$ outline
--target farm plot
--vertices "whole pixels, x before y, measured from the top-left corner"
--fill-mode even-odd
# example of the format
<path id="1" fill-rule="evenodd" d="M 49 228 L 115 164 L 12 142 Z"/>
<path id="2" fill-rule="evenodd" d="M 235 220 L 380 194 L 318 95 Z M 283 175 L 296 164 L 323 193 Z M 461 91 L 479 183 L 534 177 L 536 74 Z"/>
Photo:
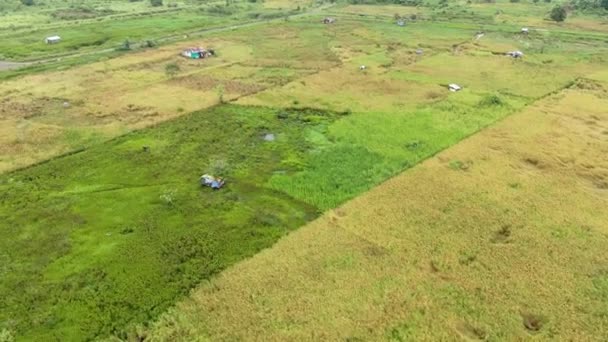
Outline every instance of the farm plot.
<path id="1" fill-rule="evenodd" d="M 307 47 L 324 41 L 324 36 L 309 33 L 298 35 L 291 29 L 272 26 L 253 33 L 228 33 L 222 38 L 216 37 L 153 49 L 64 71 L 50 72 L 27 76 L 0 84 L 0 93 L 3 97 L 0 106 L 0 120 L 5 134 L 1 135 L 0 171 L 23 167 L 75 149 L 79 149 L 138 128 L 144 127 L 222 102 L 226 102 L 267 88 L 284 84 L 296 78 L 336 64 L 329 50 L 319 46 L 311 53 Z M 218 57 L 202 60 L 187 60 L 176 55 L 186 46 L 200 46 L 215 48 Z M 295 38 L 299 45 L 291 47 L 291 56 L 275 54 L 277 46 Z M 296 60 L 305 60 L 300 66 L 292 67 Z M 175 73 L 167 73 L 170 65 Z"/>
<path id="2" fill-rule="evenodd" d="M 0 292 L 12 295 L 0 304 L 0 321 L 25 339 L 40 340 L 58 339 L 83 340 L 124 331 L 129 323 L 142 323 L 159 314 L 201 280 L 209 277 L 229 265 L 271 245 L 276 239 L 316 216 L 318 209 L 264 186 L 271 174 L 287 169 L 280 161 L 294 159 L 319 145 L 304 138 L 311 135 L 323 135 L 326 125 L 340 116 L 330 112 L 224 106 L 204 112 L 197 112 L 157 128 L 130 134 L 80 153 L 19 172 L 5 175 L 1 178 L 0 233 L 11 238 L 0 241 L 2 265 Z M 226 177 L 229 183 L 223 190 L 214 193 L 210 188 L 199 189 L 199 176 L 204 173 Z M 271 133 L 274 139 L 263 139 Z"/>
<path id="3" fill-rule="evenodd" d="M 439 23 L 418 23 L 407 30 L 385 21 L 340 20 L 338 25 L 322 25 L 319 17 L 215 34 L 203 40 L 153 49 L 73 69 L 28 76 L 0 84 L 3 138 L 3 170 L 29 165 L 84 146 L 83 152 L 0 176 L 0 233 L 13 238 L 1 241 L 0 256 L 3 265 L 0 290 L 16 294 L 0 308 L 2 327 L 26 340 L 101 338 L 113 334 L 122 339 L 141 337 L 142 325 L 154 319 L 201 281 L 267 247 L 288 232 L 498 120 L 566 86 L 604 60 L 585 49 L 545 64 L 540 56 L 515 62 L 490 52 L 496 46 L 470 43 L 473 32 L 470 25 L 450 25 L 443 31 Z M 204 172 L 228 176 L 229 187 L 218 192 L 201 192 L 196 179 Z M 184 46 L 213 46 L 219 54 L 215 58 L 202 61 L 185 60 L 175 56 Z M 500 36 L 500 44 L 519 48 L 525 44 L 514 37 Z M 455 77 L 463 80 L 464 90 L 453 93 L 446 89 Z M 540 70 L 531 86 L 519 80 L 532 69 Z M 471 167 L 464 159 L 450 162 L 452 169 L 466 170 Z M 492 83 L 485 79 L 494 67 L 506 68 Z M 104 143 L 99 142 L 150 125 L 155 126 Z M 345 268 L 353 263 L 349 257 L 328 264 Z M 442 68 L 444 63 L 459 68 L 472 68 L 470 73 Z M 185 114 L 224 102 L 235 102 L 189 115 Z M 580 86 L 596 88 L 596 82 Z M 573 47 L 565 42 L 560 49 Z"/>
<path id="4" fill-rule="evenodd" d="M 301 12 L 294 10 L 284 10 L 268 9 L 260 4 L 240 2 L 233 2 L 225 6 L 212 1 L 200 4 L 172 2 L 166 6 L 151 7 L 148 1 L 134 2 L 126 0 L 118 0 L 109 2 L 91 1 L 67 6 L 65 2 L 53 2 L 44 4 L 47 8 L 43 9 L 42 4 L 28 8 L 10 9 L 7 14 L 0 12 L 2 19 L 0 25 L 0 60 L 42 60 L 81 53 L 119 48 L 128 40 L 133 47 L 144 45 L 149 41 L 160 42 L 169 38 L 174 40 L 190 33 L 221 27 L 228 27 L 267 18 L 271 18 Z M 59 35 L 62 39 L 59 44 L 44 44 L 44 37 Z"/>
<path id="5" fill-rule="evenodd" d="M 608 88 L 606 84 L 590 80 L 580 80 L 567 89 L 548 97 L 385 183 L 284 238 L 273 247 L 233 267 L 199 288 L 191 296 L 162 318 L 148 336 L 153 339 L 266 340 L 448 340 L 461 339 L 517 340 L 533 338 L 542 340 L 603 339 L 605 332 L 608 303 L 607 273 L 608 219 L 608 166 L 604 157 L 608 150 Z"/>

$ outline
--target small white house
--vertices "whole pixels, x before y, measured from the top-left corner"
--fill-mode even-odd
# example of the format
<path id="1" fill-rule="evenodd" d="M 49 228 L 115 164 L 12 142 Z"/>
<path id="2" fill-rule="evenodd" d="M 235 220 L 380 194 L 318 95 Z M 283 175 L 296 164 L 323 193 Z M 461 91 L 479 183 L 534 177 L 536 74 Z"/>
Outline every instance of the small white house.
<path id="1" fill-rule="evenodd" d="M 450 91 L 455 92 L 460 91 L 462 89 L 459 85 L 455 84 L 449 84 L 448 87 Z"/>
<path id="2" fill-rule="evenodd" d="M 526 34 L 530 33 L 529 32 L 529 28 L 525 27 L 523 28 L 521 28 L 521 33 Z"/>
<path id="3" fill-rule="evenodd" d="M 362 65 L 358 68 L 361 70 L 362 70 L 362 71 L 367 69 L 368 68 L 364 65 Z"/>
<path id="4" fill-rule="evenodd" d="M 45 38 L 45 43 L 48 44 L 52 44 L 59 43 L 61 41 L 61 37 L 57 36 L 50 36 Z"/>

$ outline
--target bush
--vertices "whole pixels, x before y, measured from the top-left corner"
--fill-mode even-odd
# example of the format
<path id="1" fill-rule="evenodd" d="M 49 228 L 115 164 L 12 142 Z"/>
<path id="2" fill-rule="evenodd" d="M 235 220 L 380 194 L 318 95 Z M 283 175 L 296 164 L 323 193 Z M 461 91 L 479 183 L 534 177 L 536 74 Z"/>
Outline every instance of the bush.
<path id="1" fill-rule="evenodd" d="M 179 73 L 180 69 L 180 67 L 174 62 L 170 63 L 165 66 L 165 72 L 168 76 L 173 77 Z"/>
<path id="2" fill-rule="evenodd" d="M 558 22 L 562 22 L 566 19 L 567 15 L 567 11 L 566 10 L 563 6 L 559 5 L 557 5 L 551 10 L 550 14 L 550 18 L 555 21 Z"/>
<path id="3" fill-rule="evenodd" d="M 150 4 L 154 7 L 156 7 L 163 6 L 163 0 L 150 0 Z"/>
<path id="4" fill-rule="evenodd" d="M 35 4 L 34 0 L 21 0 L 21 3 L 26 6 L 31 6 L 35 5 Z"/>
<path id="5" fill-rule="evenodd" d="M 223 177 L 229 170 L 229 166 L 225 159 L 214 159 L 210 161 L 209 170 L 209 171 L 212 175 L 217 176 Z"/>
<path id="6" fill-rule="evenodd" d="M 489 94 L 491 95 L 486 95 L 479 103 L 480 106 L 500 106 L 504 104 L 502 100 L 498 95 L 494 94 Z"/>
<path id="7" fill-rule="evenodd" d="M 14 341 L 14 337 L 13 335 L 8 329 L 4 328 L 5 329 L 0 330 L 0 342 L 12 342 Z"/>

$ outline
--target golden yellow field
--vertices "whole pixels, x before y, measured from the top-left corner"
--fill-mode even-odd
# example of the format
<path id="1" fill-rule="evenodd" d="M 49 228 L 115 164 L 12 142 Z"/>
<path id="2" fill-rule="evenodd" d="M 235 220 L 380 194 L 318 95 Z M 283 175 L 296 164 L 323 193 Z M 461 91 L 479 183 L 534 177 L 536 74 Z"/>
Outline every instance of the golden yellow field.
<path id="1" fill-rule="evenodd" d="M 601 340 L 605 335 L 608 300 L 605 295 L 608 284 L 608 256 L 605 252 L 608 241 L 608 114 L 608 85 L 583 78 L 569 88 L 545 99 L 447 150 L 335 210 L 285 238 L 273 247 L 230 269 L 193 292 L 190 298 L 160 320 L 152 333 L 152 340 L 263 340 L 267 341 L 346 340 L 528 340 Z"/>

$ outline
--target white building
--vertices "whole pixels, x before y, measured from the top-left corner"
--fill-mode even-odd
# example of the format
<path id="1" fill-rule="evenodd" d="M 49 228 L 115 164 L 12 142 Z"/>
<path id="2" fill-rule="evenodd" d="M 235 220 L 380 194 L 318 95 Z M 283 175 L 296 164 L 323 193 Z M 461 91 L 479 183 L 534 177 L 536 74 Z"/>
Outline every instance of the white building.
<path id="1" fill-rule="evenodd" d="M 450 91 L 455 92 L 460 91 L 462 89 L 459 85 L 455 84 L 449 84 L 448 87 Z"/>
<path id="2" fill-rule="evenodd" d="M 48 44 L 53 44 L 57 43 L 61 41 L 61 37 L 57 36 L 50 36 L 45 38 L 45 43 Z"/>

